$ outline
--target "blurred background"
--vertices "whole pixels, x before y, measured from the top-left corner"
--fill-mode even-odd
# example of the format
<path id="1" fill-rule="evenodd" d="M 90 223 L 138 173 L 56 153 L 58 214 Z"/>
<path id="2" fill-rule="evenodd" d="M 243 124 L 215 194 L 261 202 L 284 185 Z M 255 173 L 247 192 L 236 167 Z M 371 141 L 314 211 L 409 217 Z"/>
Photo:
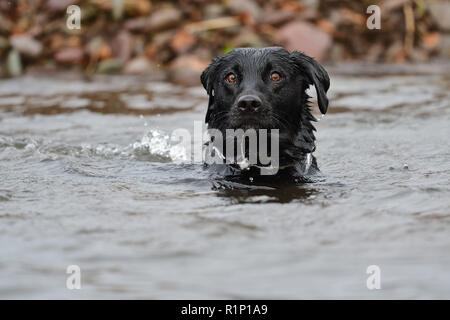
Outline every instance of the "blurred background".
<path id="1" fill-rule="evenodd" d="M 327 64 L 356 61 L 393 63 L 424 62 L 434 59 L 444 59 L 450 57 L 450 1 L 441 0 L 383 0 L 344 1 L 330 0 L 224 0 L 220 1 L 192 0 L 165 1 L 148 0 L 1 0 L 0 5 L 0 76 L 9 77 L 32 71 L 77 69 L 87 75 L 95 73 L 151 74 L 162 72 L 176 82 L 187 85 L 198 85 L 198 76 L 214 56 L 225 53 L 236 47 L 259 47 L 280 45 L 292 50 L 300 50 Z M 381 7 L 381 29 L 369 30 L 365 24 L 369 15 L 366 10 L 372 3 Z M 81 7 L 81 29 L 70 30 L 66 25 L 69 14 L 65 11 L 72 3 Z"/>

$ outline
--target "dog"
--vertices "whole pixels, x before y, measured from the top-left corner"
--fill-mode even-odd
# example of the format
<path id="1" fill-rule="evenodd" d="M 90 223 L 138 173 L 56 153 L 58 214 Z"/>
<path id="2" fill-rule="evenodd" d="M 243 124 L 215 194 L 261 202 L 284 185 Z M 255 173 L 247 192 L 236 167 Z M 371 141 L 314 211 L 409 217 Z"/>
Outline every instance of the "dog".
<path id="1" fill-rule="evenodd" d="M 312 154 L 315 149 L 314 122 L 318 120 L 311 114 L 310 98 L 305 91 L 314 84 L 320 113 L 325 114 L 328 108 L 328 100 L 326 94 L 330 85 L 330 79 L 325 69 L 311 57 L 296 51 L 290 52 L 280 47 L 270 47 L 260 49 L 250 48 L 241 48 L 235 49 L 224 55 L 216 57 L 201 75 L 201 82 L 209 96 L 209 100 L 205 120 L 209 130 L 213 129 L 220 132 L 225 136 L 227 129 L 278 130 L 279 159 L 277 169 L 274 174 L 261 175 L 261 169 L 268 167 L 257 163 L 243 165 L 235 160 L 205 165 L 220 176 L 237 181 L 260 179 L 272 182 L 301 182 L 310 181 L 312 177 L 320 173 L 316 159 Z M 212 139 L 208 144 L 213 146 L 209 153 L 217 156 L 217 149 L 213 147 L 219 141 Z M 225 137 L 221 144 L 226 145 Z M 246 152 L 245 157 L 250 156 Z"/>

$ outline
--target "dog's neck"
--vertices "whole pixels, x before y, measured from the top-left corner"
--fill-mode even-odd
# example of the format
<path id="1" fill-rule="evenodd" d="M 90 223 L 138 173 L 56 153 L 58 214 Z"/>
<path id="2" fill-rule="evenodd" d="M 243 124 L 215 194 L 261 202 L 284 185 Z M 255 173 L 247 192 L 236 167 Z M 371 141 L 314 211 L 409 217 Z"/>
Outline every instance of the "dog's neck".
<path id="1" fill-rule="evenodd" d="M 299 171 L 307 172 L 312 163 L 312 154 L 315 149 L 315 142 L 314 140 L 310 142 L 300 133 L 293 139 L 281 139 L 278 146 L 279 148 L 278 153 L 274 153 L 270 152 L 270 157 L 271 161 L 269 164 L 259 162 L 259 151 L 257 157 L 253 157 L 258 159 L 256 163 L 250 162 L 251 157 L 248 149 L 242 149 L 238 146 L 233 148 L 232 153 L 227 153 L 225 139 L 219 144 L 211 140 L 206 143 L 206 156 L 210 159 L 214 158 L 214 163 L 225 164 L 229 165 L 239 170 L 247 170 L 251 168 L 264 168 L 273 167 L 273 157 L 276 156 L 276 167 L 281 170 L 292 167 L 303 168 Z M 220 144 L 220 149 L 216 146 Z"/>

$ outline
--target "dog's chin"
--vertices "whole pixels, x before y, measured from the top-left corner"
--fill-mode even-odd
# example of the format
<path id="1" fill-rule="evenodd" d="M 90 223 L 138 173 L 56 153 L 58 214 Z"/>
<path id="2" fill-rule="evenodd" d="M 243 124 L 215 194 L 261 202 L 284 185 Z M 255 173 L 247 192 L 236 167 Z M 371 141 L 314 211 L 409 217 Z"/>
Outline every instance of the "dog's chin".
<path id="1" fill-rule="evenodd" d="M 270 129 L 270 124 L 256 117 L 240 117 L 237 119 L 233 119 L 235 120 L 230 121 L 231 129 L 238 130 L 236 129 L 248 130 L 252 129 L 255 130 L 266 129 Z"/>

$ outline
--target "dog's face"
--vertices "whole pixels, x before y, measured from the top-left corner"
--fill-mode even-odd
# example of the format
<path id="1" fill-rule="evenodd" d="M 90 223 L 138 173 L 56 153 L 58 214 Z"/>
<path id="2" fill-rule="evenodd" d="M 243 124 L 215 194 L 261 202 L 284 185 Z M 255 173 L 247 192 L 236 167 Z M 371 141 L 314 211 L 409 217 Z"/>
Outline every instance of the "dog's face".
<path id="1" fill-rule="evenodd" d="M 293 136 L 302 131 L 302 123 L 306 125 L 314 119 L 309 112 L 309 108 L 307 104 L 308 97 L 305 92 L 309 85 L 314 85 L 316 89 L 320 111 L 324 114 L 327 110 L 328 104 L 326 93 L 329 87 L 329 77 L 325 70 L 313 59 L 299 52 L 289 52 L 282 48 L 275 47 L 260 49 L 236 49 L 223 56 L 215 58 L 211 64 L 202 74 L 201 80 L 210 97 L 206 120 L 208 127 L 225 131 L 225 129 L 279 129 L 283 133 Z M 313 128 L 310 124 L 311 135 Z"/>

